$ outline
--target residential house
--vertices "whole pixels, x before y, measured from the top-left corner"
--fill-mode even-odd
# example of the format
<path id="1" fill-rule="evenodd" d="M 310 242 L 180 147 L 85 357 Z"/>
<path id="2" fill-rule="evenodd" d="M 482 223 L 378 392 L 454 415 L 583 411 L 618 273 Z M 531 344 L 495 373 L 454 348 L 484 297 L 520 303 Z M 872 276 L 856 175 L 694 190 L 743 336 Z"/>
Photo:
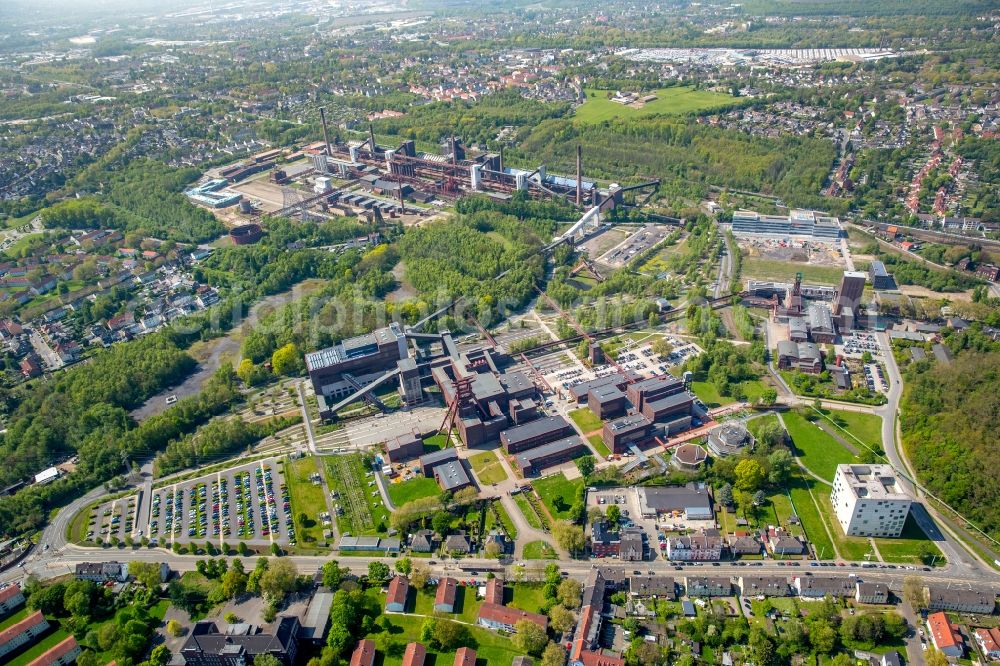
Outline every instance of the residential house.
<path id="1" fill-rule="evenodd" d="M 504 582 L 499 578 L 493 578 L 488 580 L 485 586 L 484 602 L 493 604 L 502 605 L 504 604 Z"/>
<path id="2" fill-rule="evenodd" d="M 128 563 L 111 562 L 97 563 L 86 562 L 77 564 L 75 570 L 75 575 L 78 580 L 86 580 L 97 583 L 116 582 L 125 582 L 128 578 Z"/>
<path id="3" fill-rule="evenodd" d="M 983 654 L 989 659 L 995 661 L 1000 660 L 1000 628 L 994 627 L 990 628 L 977 628 L 974 633 L 976 642 L 979 644 Z"/>
<path id="4" fill-rule="evenodd" d="M 373 666 L 375 655 L 375 642 L 369 639 L 364 639 L 359 642 L 350 659 L 350 666 Z"/>
<path id="5" fill-rule="evenodd" d="M 835 597 L 854 597 L 856 593 L 854 579 L 845 577 L 797 576 L 792 579 L 792 583 L 798 596 L 806 598 L 822 598 L 828 595 Z"/>
<path id="6" fill-rule="evenodd" d="M 411 642 L 406 647 L 403 658 L 402 666 L 423 666 L 426 658 L 426 648 L 421 643 L 415 642 Z"/>
<path id="7" fill-rule="evenodd" d="M 12 624 L 0 632 L 0 658 L 24 646 L 33 644 L 50 626 L 41 611 L 34 611 L 21 620 Z"/>
<path id="8" fill-rule="evenodd" d="M 732 593 L 732 585 L 729 578 L 721 577 L 697 577 L 689 576 L 685 578 L 686 586 L 686 594 L 690 597 L 699 597 L 730 596 Z"/>
<path id="9" fill-rule="evenodd" d="M 668 576 L 654 575 L 633 575 L 628 578 L 629 591 L 632 596 L 644 598 L 651 597 L 662 598 L 672 600 L 676 599 L 676 588 L 674 579 Z"/>
<path id="10" fill-rule="evenodd" d="M 76 640 L 72 635 L 64 639 L 28 663 L 28 666 L 69 666 L 74 663 L 82 651 Z"/>
<path id="11" fill-rule="evenodd" d="M 928 634 L 934 647 L 948 657 L 961 658 L 965 651 L 963 638 L 956 625 L 951 623 L 944 611 L 928 614 L 927 621 Z"/>
<path id="12" fill-rule="evenodd" d="M 453 554 L 469 554 L 472 550 L 472 545 L 468 536 L 464 532 L 449 535 L 444 542 L 444 550 Z"/>
<path id="13" fill-rule="evenodd" d="M 639 528 L 627 528 L 621 531 L 621 540 L 619 557 L 624 561 L 641 561 L 645 559 L 645 533 Z"/>
<path id="14" fill-rule="evenodd" d="M 448 613 L 453 613 L 455 605 L 457 593 L 457 582 L 454 578 L 448 577 L 444 577 L 439 580 L 435 598 L 434 609 L 436 611 Z"/>
<path id="15" fill-rule="evenodd" d="M 672 561 L 717 561 L 721 559 L 723 542 L 720 536 L 710 536 L 702 531 L 702 533 L 688 536 L 672 536 L 667 538 L 667 558 Z"/>
<path id="16" fill-rule="evenodd" d="M 620 532 L 611 530 L 610 523 L 604 520 L 593 523 L 591 531 L 591 552 L 594 557 L 602 558 L 607 557 L 618 557 L 620 552 L 621 540 L 621 536 Z"/>
<path id="17" fill-rule="evenodd" d="M 25 603 L 25 598 L 20 585 L 16 583 L 13 583 L 0 589 L 0 619 L 8 615 Z"/>
<path id="18" fill-rule="evenodd" d="M 409 580 L 404 576 L 395 576 L 389 583 L 385 606 L 386 612 L 396 612 L 400 613 L 405 612 L 405 608 L 409 589 Z"/>
<path id="19" fill-rule="evenodd" d="M 535 623 L 543 629 L 547 629 L 548 618 L 542 615 L 508 607 L 493 603 L 484 602 L 479 609 L 478 624 L 491 629 L 513 632 L 517 622 L 525 620 Z"/>
<path id="20" fill-rule="evenodd" d="M 761 544 L 755 537 L 748 535 L 737 536 L 734 534 L 729 537 L 729 550 L 733 557 L 746 556 L 759 556 L 761 553 Z"/>
<path id="21" fill-rule="evenodd" d="M 476 666 L 477 652 L 469 647 L 461 647 L 456 652 L 453 664 L 456 666 Z"/>
<path id="22" fill-rule="evenodd" d="M 791 592 L 791 587 L 786 579 L 778 576 L 744 576 L 739 578 L 739 584 L 742 597 L 783 597 L 790 596 Z"/>
<path id="23" fill-rule="evenodd" d="M 185 640 L 179 652 L 171 663 L 177 666 L 244 666 L 258 655 L 270 654 L 287 666 L 291 666 L 296 658 L 298 646 L 297 639 L 300 626 L 299 619 L 294 616 L 280 616 L 272 633 L 263 632 L 260 627 L 246 623 L 230 625 L 224 633 L 220 631 L 214 621 L 206 620 L 197 622 Z"/>
<path id="24" fill-rule="evenodd" d="M 435 534 L 432 530 L 423 529 L 411 535 L 410 547 L 413 552 L 426 553 L 433 552 L 439 544 Z"/>
<path id="25" fill-rule="evenodd" d="M 855 600 L 859 603 L 874 604 L 884 604 L 888 603 L 889 597 L 889 590 L 887 585 L 883 583 L 867 582 L 858 581 L 856 584 Z"/>
<path id="26" fill-rule="evenodd" d="M 928 586 L 924 588 L 924 597 L 929 611 L 948 611 L 987 614 L 991 614 L 995 611 L 996 595 L 990 590 L 960 589 Z"/>

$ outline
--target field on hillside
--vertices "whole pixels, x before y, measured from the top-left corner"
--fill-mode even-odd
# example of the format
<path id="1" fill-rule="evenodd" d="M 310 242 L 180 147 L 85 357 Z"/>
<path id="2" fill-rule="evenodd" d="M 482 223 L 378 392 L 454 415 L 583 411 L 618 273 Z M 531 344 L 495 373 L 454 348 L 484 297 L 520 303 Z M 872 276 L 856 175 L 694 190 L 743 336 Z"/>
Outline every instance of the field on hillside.
<path id="1" fill-rule="evenodd" d="M 678 115 L 696 111 L 706 110 L 726 105 L 737 99 L 727 94 L 695 89 L 691 87 L 672 87 L 658 90 L 646 94 L 655 94 L 657 99 L 638 108 L 623 105 L 607 98 L 610 91 L 586 89 L 587 101 L 576 110 L 574 118 L 585 123 L 597 123 L 618 118 L 629 118 L 662 114 Z"/>

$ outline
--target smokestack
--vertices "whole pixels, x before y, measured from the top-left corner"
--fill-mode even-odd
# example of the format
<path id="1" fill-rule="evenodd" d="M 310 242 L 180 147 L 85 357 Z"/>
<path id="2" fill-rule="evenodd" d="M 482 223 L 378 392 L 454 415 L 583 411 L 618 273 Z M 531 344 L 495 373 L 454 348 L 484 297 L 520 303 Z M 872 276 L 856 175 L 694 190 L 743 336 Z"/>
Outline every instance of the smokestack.
<path id="1" fill-rule="evenodd" d="M 504 169 L 504 150 L 502 145 L 499 150 L 499 168 L 498 170 L 502 173 Z"/>
<path id="2" fill-rule="evenodd" d="M 325 107 L 320 107 L 319 110 L 321 118 L 324 142 L 326 147 L 326 153 L 328 157 L 332 157 L 332 150 L 328 135 L 327 121 L 325 114 Z"/>
<path id="3" fill-rule="evenodd" d="M 451 140 L 452 162 L 453 165 L 457 164 L 457 150 L 456 139 L 454 135 L 452 135 Z"/>
<path id="4" fill-rule="evenodd" d="M 576 171 L 576 205 L 581 207 L 582 203 L 582 145 L 578 145 L 577 148 Z"/>
<path id="5" fill-rule="evenodd" d="M 370 122 L 369 127 L 369 140 L 372 154 L 374 155 L 376 151 L 376 144 L 373 130 L 373 126 Z"/>

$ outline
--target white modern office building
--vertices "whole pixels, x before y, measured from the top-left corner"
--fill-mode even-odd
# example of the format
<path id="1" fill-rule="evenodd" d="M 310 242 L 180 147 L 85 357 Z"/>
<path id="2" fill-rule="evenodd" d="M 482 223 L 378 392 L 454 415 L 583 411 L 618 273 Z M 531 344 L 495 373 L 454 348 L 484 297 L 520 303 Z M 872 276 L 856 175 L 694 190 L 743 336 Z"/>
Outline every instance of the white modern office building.
<path id="1" fill-rule="evenodd" d="M 839 522 L 848 536 L 877 537 L 896 537 L 900 536 L 910 509 L 911 499 L 903 490 L 892 467 L 884 464 L 867 465 L 855 464 L 842 464 L 837 467 L 831 498 Z"/>
<path id="2" fill-rule="evenodd" d="M 768 215 L 750 211 L 737 211 L 733 213 L 732 230 L 735 235 L 763 235 L 789 237 L 807 237 L 824 240 L 837 240 L 841 234 L 841 227 L 838 218 L 822 215 L 812 211 L 795 209 L 790 211 L 789 216 Z"/>

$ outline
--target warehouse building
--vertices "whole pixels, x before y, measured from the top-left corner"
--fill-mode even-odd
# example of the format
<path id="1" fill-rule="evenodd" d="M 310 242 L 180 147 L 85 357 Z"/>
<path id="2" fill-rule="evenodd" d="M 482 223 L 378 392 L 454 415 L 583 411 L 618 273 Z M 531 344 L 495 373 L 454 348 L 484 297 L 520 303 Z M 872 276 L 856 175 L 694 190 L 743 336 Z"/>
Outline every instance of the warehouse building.
<path id="1" fill-rule="evenodd" d="M 689 520 L 711 520 L 714 516 L 711 497 L 705 485 L 700 483 L 690 483 L 683 486 L 651 486 L 635 488 L 638 495 L 640 512 L 644 518 L 653 518 L 677 516 L 683 516 Z"/>
<path id="2" fill-rule="evenodd" d="M 681 379 L 668 375 L 658 375 L 642 381 L 629 385 L 627 391 L 628 398 L 635 410 L 641 412 L 646 403 L 677 394 L 682 393 L 684 389 L 684 383 Z"/>
<path id="3" fill-rule="evenodd" d="M 529 449 L 518 453 L 514 459 L 516 465 L 526 477 L 538 474 L 546 468 L 567 462 L 578 456 L 588 454 L 589 450 L 580 437 L 576 435 L 572 436 Z"/>
<path id="4" fill-rule="evenodd" d="M 887 270 L 883 262 L 877 260 L 870 263 L 869 268 L 869 276 L 874 288 L 880 290 L 895 290 L 898 288 L 892 275 Z"/>
<path id="5" fill-rule="evenodd" d="M 592 389 L 605 386 L 614 386 L 623 391 L 627 385 L 629 380 L 639 378 L 639 375 L 632 371 L 627 371 L 627 375 L 622 373 L 615 373 L 583 382 L 578 383 L 569 387 L 568 390 L 571 397 L 577 404 L 581 404 L 587 401 L 588 395 Z"/>
<path id="6" fill-rule="evenodd" d="M 652 401 L 645 401 L 641 412 L 650 422 L 660 422 L 671 421 L 678 418 L 690 415 L 693 404 L 693 397 L 685 391 L 676 394 L 668 395 Z"/>
<path id="7" fill-rule="evenodd" d="M 733 213 L 732 230 L 735 235 L 766 235 L 788 237 L 806 237 L 821 240 L 836 240 L 841 234 L 839 218 L 817 214 L 813 211 L 792 209 L 788 216 L 766 215 L 751 211 L 737 211 Z"/>
<path id="8" fill-rule="evenodd" d="M 419 462 L 423 475 L 429 477 L 433 475 L 433 469 L 437 466 L 458 460 L 457 449 L 451 447 L 442 449 L 424 455 L 420 457 Z"/>
<path id="9" fill-rule="evenodd" d="M 473 486 L 473 482 L 463 467 L 461 460 L 454 460 L 438 465 L 433 468 L 433 476 L 442 490 L 448 492 L 455 492 L 467 487 Z"/>
<path id="10" fill-rule="evenodd" d="M 516 453 L 569 436 L 575 432 L 568 422 L 562 416 L 548 416 L 500 432 L 500 441 L 507 454 Z"/>
<path id="11" fill-rule="evenodd" d="M 398 464 L 419 457 L 423 452 L 423 442 L 420 436 L 415 432 L 411 432 L 394 438 L 386 442 L 386 456 L 391 463 Z"/>
<path id="12" fill-rule="evenodd" d="M 613 453 L 620 454 L 626 451 L 629 445 L 640 443 L 648 439 L 653 435 L 654 429 L 653 424 L 645 417 L 641 415 L 630 415 L 605 423 L 602 435 L 604 442 Z"/>
<path id="13" fill-rule="evenodd" d="M 615 418 L 622 415 L 626 408 L 626 396 L 616 385 L 606 385 L 593 388 L 588 392 L 588 405 L 591 411 L 602 420 Z"/>

